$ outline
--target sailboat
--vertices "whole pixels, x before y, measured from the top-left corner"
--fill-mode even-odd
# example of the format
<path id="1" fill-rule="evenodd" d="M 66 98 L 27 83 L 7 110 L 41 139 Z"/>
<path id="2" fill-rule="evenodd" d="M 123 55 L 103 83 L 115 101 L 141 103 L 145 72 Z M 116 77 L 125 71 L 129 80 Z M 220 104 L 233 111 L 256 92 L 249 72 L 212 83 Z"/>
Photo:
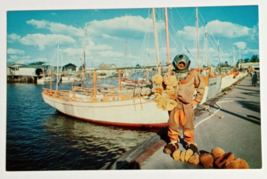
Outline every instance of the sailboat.
<path id="1" fill-rule="evenodd" d="M 83 63 L 82 74 L 82 82 L 81 86 L 75 86 L 71 91 L 65 90 L 53 90 L 50 85 L 50 89 L 44 88 L 42 94 L 43 99 L 46 103 L 64 114 L 72 117 L 90 122 L 108 125 L 135 127 L 167 127 L 168 113 L 165 111 L 158 110 L 154 101 L 154 97 L 149 88 L 139 88 L 141 89 L 122 87 L 120 80 L 119 83 L 119 87 L 107 88 L 97 88 L 97 71 L 93 70 L 93 88 L 85 88 L 83 80 L 85 69 L 85 63 Z M 84 45 L 84 57 L 83 62 L 85 62 L 85 42 Z M 119 70 L 119 79 L 121 79 L 121 70 Z M 86 38 L 87 27 L 85 29 L 85 36 Z"/>
<path id="2" fill-rule="evenodd" d="M 221 67 L 220 64 L 220 49 L 219 40 L 218 43 L 218 48 L 219 66 L 218 73 L 215 73 L 215 69 L 213 69 L 210 67 L 208 55 L 208 36 L 207 27 L 206 25 L 205 40 L 206 59 L 207 61 L 207 68 L 201 68 L 200 70 L 204 81 L 206 86 L 205 89 L 205 93 L 202 101 L 201 104 L 210 99 L 214 97 L 220 92 L 224 89 L 232 85 L 239 79 L 243 78 L 246 74 L 241 74 L 240 75 L 238 71 L 235 72 L 233 68 L 227 67 Z M 196 22 L 197 36 L 197 40 L 198 42 L 198 8 L 196 8 Z M 197 46 L 198 52 L 198 61 L 199 59 L 199 46 L 197 42 L 198 47 Z M 235 65 L 235 59 L 234 61 L 233 59 L 234 63 Z"/>
<path id="3" fill-rule="evenodd" d="M 42 84 L 49 83 L 51 81 L 56 81 L 56 77 L 53 75 L 47 75 L 45 74 L 42 78 L 38 79 L 37 80 L 37 84 Z"/>
<path id="4" fill-rule="evenodd" d="M 57 52 L 57 73 L 53 72 L 53 68 L 51 65 L 49 70 L 46 75 L 45 73 L 44 76 L 42 78 L 38 79 L 37 80 L 37 84 L 43 84 L 51 82 L 58 81 L 60 79 L 61 75 L 62 74 L 59 74 L 58 62 L 59 58 L 58 56 L 59 52 L 59 45 L 58 43 Z"/>
<path id="5" fill-rule="evenodd" d="M 77 75 L 76 73 L 69 73 L 65 76 L 63 76 L 61 77 L 62 83 L 77 82 L 81 81 L 81 80 Z"/>
<path id="6" fill-rule="evenodd" d="M 134 73 L 130 73 L 128 69 L 126 68 L 123 73 L 123 79 L 122 77 L 121 82 L 122 86 L 128 86 L 145 87 L 150 85 L 150 83 L 147 75 L 147 78 L 137 77 L 132 74 Z M 125 53 L 125 65 L 126 67 L 127 46 L 127 42 L 126 40 Z M 135 75 L 139 76 L 136 74 L 135 74 Z"/>
<path id="7" fill-rule="evenodd" d="M 208 36 L 207 25 L 205 28 L 205 42 L 206 58 L 207 62 L 208 76 L 208 82 L 206 90 L 206 99 L 203 100 L 208 100 L 214 97 L 220 92 L 221 82 L 221 74 L 216 74 L 214 73 L 214 69 L 211 68 L 209 63 L 208 46 Z"/>

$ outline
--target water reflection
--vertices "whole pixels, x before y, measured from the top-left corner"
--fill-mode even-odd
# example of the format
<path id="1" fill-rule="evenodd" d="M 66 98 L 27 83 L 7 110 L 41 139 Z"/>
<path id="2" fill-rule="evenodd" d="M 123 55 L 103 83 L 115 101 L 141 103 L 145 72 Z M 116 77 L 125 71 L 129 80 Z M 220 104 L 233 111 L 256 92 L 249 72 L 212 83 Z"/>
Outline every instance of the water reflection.
<path id="1" fill-rule="evenodd" d="M 139 129 L 133 129 L 110 126 L 104 126 L 81 121 L 72 118 L 64 115 L 58 112 L 54 114 L 49 116 L 44 122 L 44 127 L 51 133 L 57 137 L 57 141 L 52 138 L 49 142 L 57 146 L 63 150 L 71 150 L 75 149 L 82 153 L 87 155 L 85 158 L 89 157 L 90 161 L 89 162 L 93 165 L 103 166 L 106 162 L 115 161 L 120 155 L 129 150 L 133 147 L 147 139 L 153 136 L 160 129 L 147 129 L 143 130 Z"/>
<path id="2" fill-rule="evenodd" d="M 78 120 L 64 115 L 58 112 L 53 108 L 44 102 L 41 95 L 43 87 L 50 88 L 50 84 L 41 85 L 21 83 L 16 83 L 12 84 L 7 84 L 7 112 L 6 151 L 6 171 L 22 171 L 45 170 L 92 170 L 99 169 L 109 162 L 114 161 L 125 152 L 138 144 L 151 137 L 153 134 L 161 129 L 147 129 L 125 128 L 110 126 L 104 126 Z M 68 90 L 71 89 L 72 83 L 67 84 L 60 84 L 59 88 Z M 55 83 L 53 83 L 53 90 L 55 87 Z"/>

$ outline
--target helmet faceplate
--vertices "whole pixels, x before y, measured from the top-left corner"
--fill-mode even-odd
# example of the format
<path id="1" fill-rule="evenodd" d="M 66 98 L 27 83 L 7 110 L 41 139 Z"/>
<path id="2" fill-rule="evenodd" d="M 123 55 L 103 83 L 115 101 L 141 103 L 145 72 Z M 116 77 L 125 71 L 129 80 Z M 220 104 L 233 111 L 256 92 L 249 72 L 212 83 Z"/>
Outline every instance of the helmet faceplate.
<path id="1" fill-rule="evenodd" d="M 175 69 L 173 70 L 177 73 L 184 73 L 189 71 L 190 62 L 191 62 L 188 57 L 189 56 L 187 56 L 184 54 L 178 54 L 180 55 L 176 55 L 174 58 L 174 59 L 172 63 Z"/>

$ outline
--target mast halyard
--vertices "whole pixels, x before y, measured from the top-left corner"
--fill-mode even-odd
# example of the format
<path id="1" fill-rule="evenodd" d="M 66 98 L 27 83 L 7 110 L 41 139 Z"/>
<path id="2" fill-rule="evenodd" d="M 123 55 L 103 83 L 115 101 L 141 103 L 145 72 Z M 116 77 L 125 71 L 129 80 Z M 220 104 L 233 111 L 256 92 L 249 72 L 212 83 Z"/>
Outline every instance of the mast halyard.
<path id="1" fill-rule="evenodd" d="M 82 82 L 81 86 L 84 87 L 84 79 L 85 65 L 85 59 L 86 53 L 85 52 L 86 44 L 87 30 L 87 22 L 86 24 L 85 31 L 84 44 L 83 55 L 83 59 L 82 74 Z"/>
<path id="2" fill-rule="evenodd" d="M 166 7 L 164 10 L 165 18 L 165 22 L 166 34 L 166 38 L 167 52 L 167 56 L 168 70 L 168 74 L 171 75 L 171 68 L 170 64 L 171 66 L 170 53 L 169 40 L 169 36 L 168 32 L 169 34 L 168 27 L 168 12 Z"/>
<path id="3" fill-rule="evenodd" d="M 198 61 L 199 73 L 200 71 L 200 60 L 199 45 L 199 41 L 198 26 L 198 9 L 196 6 L 196 27 L 197 41 L 197 53 Z"/>
<path id="4" fill-rule="evenodd" d="M 155 14 L 155 10 L 156 9 L 152 8 L 152 16 L 154 31 L 154 37 L 155 43 L 156 55 L 158 70 L 158 74 L 162 75 L 161 74 L 161 65 L 159 60 L 158 45 L 157 32 L 156 25 Z"/>

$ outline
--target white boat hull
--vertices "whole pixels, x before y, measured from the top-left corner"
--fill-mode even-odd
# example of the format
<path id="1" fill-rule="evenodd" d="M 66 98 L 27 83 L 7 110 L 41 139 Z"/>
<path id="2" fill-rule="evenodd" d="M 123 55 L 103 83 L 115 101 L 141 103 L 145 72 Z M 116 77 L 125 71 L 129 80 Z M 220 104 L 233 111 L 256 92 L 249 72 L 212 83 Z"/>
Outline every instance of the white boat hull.
<path id="1" fill-rule="evenodd" d="M 167 126 L 167 122 L 169 117 L 168 112 L 157 109 L 155 101 L 146 101 L 143 99 L 127 100 L 123 101 L 101 102 L 93 102 L 67 101 L 60 99 L 55 98 L 44 94 L 42 94 L 44 101 L 48 104 L 64 114 L 87 121 L 97 123 L 109 125 L 123 126 L 132 127 L 163 127 Z"/>
<path id="2" fill-rule="evenodd" d="M 50 77 L 42 77 L 44 78 L 37 79 L 37 84 L 43 84 L 47 83 L 51 81 L 56 81 L 56 78 L 54 77 L 53 76 L 51 80 Z"/>
<path id="3" fill-rule="evenodd" d="M 221 90 L 222 90 L 232 85 L 233 83 L 233 78 L 234 80 L 233 75 L 232 73 L 231 75 L 229 75 L 222 77 L 221 84 Z"/>
<path id="4" fill-rule="evenodd" d="M 222 80 L 221 76 L 217 76 L 215 77 L 210 77 L 208 81 L 209 81 L 208 88 L 207 100 L 212 98 L 216 96 L 220 91 L 221 87 L 221 78 Z"/>
<path id="5" fill-rule="evenodd" d="M 75 77 L 62 77 L 61 80 L 62 78 L 62 82 L 73 82 L 80 81 L 80 79 Z"/>

